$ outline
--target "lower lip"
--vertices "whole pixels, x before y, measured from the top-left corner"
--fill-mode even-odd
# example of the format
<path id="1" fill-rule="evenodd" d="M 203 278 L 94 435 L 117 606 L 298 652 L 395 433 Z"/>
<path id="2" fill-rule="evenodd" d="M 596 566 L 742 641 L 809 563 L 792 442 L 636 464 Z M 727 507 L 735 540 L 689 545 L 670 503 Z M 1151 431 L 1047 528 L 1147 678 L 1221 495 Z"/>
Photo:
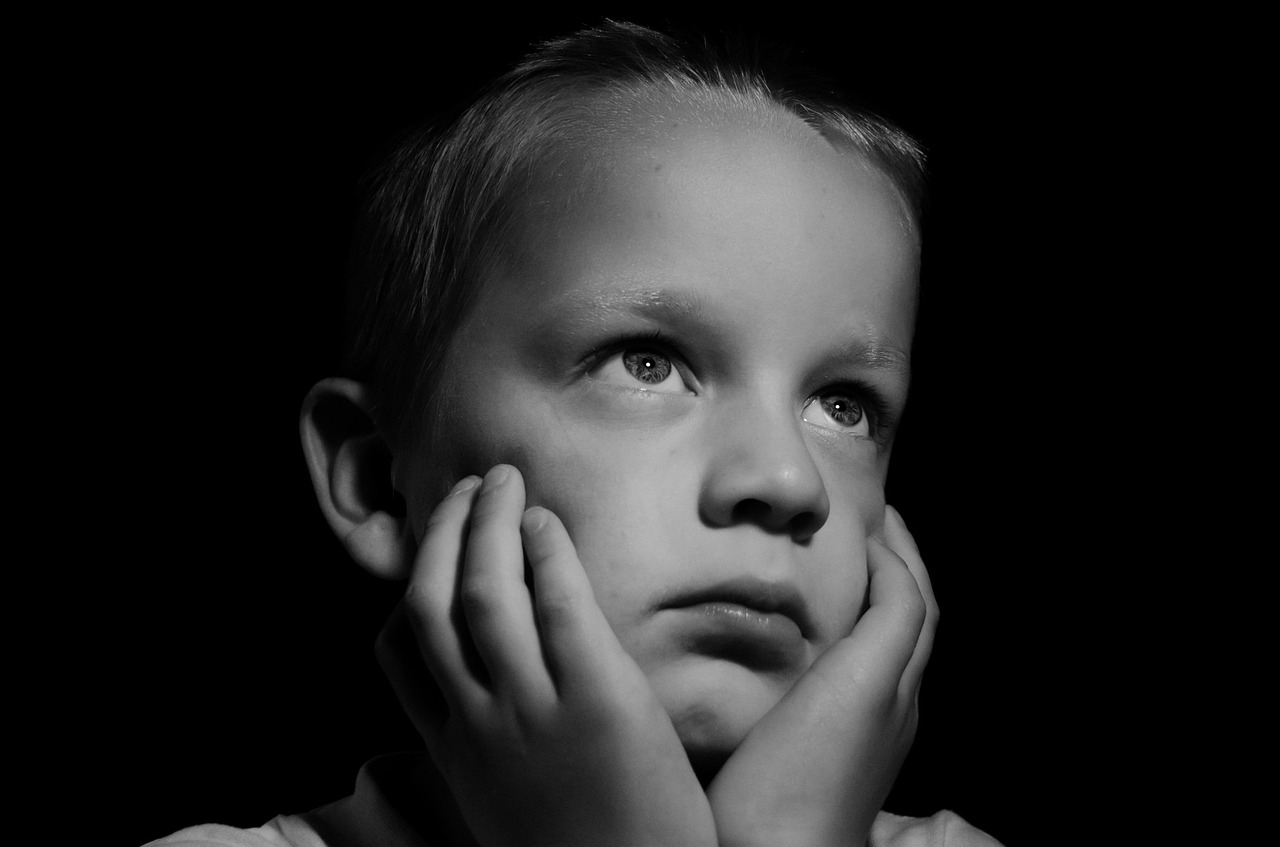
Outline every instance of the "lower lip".
<path id="1" fill-rule="evenodd" d="M 793 619 L 781 613 L 760 611 L 733 602 L 712 601 L 676 609 L 681 613 L 682 633 L 691 651 L 733 660 L 752 667 L 778 667 L 792 665 L 803 656 L 804 641 L 801 631 Z"/>

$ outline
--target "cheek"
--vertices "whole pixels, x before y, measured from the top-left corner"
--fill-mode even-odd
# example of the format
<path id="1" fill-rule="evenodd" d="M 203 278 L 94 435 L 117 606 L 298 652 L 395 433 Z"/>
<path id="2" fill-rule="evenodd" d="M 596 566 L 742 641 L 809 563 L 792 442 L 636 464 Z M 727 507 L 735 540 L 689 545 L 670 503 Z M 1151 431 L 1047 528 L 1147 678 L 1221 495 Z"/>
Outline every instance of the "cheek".
<path id="1" fill-rule="evenodd" d="M 853 512 L 858 515 L 858 520 L 863 530 L 864 539 L 871 537 L 878 537 L 882 535 L 886 502 L 882 478 L 878 476 L 873 485 L 868 485 L 858 491 L 854 499 Z"/>
<path id="2" fill-rule="evenodd" d="M 508 405 L 523 410 L 522 415 L 481 414 L 473 407 L 455 419 L 472 422 L 468 428 L 452 437 L 446 463 L 455 479 L 469 473 L 482 474 L 496 463 L 508 463 L 519 469 L 525 479 L 527 504 L 547 507 L 564 522 L 589 572 L 605 569 L 644 541 L 645 532 L 664 522 L 659 510 L 671 500 L 669 462 L 661 461 L 660 446 L 638 432 L 593 426 L 566 414 L 535 396 Z"/>
<path id="3" fill-rule="evenodd" d="M 867 539 L 882 534 L 885 502 L 882 476 L 873 465 L 852 473 L 841 474 L 844 481 L 828 488 L 831 499 L 831 511 L 827 524 L 814 536 L 809 570 L 813 580 L 808 593 L 814 599 L 816 616 L 822 624 L 824 636 L 828 643 L 848 635 L 864 610 L 868 590 Z"/>
<path id="4" fill-rule="evenodd" d="M 882 532 L 886 502 L 885 489 L 889 460 L 888 450 L 842 454 L 835 450 L 823 451 L 820 444 L 818 451 L 824 460 L 827 472 L 824 476 L 831 503 L 831 512 L 827 529 L 834 528 L 838 531 L 842 516 L 851 531 L 858 535 L 858 541 L 865 543 L 866 538 L 879 536 Z"/>
<path id="5" fill-rule="evenodd" d="M 597 593 L 604 597 L 635 577 L 636 564 L 649 561 L 654 547 L 671 540 L 675 522 L 662 511 L 675 499 L 671 481 L 658 462 L 645 460 L 643 453 L 615 444 L 584 437 L 558 440 L 553 449 L 530 453 L 520 467 L 525 470 L 530 504 L 543 505 L 562 519 Z"/>
<path id="6" fill-rule="evenodd" d="M 530 503 L 547 507 L 563 520 L 601 608 L 620 640 L 635 654 L 640 646 L 632 640 L 654 595 L 677 578 L 698 526 L 691 465 L 663 461 L 669 447 L 633 433 L 561 426 L 522 457 Z"/>

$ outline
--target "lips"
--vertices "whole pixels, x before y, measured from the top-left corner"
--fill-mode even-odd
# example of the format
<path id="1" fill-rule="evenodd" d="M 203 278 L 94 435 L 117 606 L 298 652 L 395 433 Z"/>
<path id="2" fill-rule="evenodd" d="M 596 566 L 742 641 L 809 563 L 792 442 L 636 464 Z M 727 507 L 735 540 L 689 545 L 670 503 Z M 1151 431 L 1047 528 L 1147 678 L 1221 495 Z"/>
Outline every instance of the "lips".
<path id="1" fill-rule="evenodd" d="M 792 665 L 805 655 L 806 638 L 813 634 L 813 626 L 802 598 L 792 585 L 749 579 L 740 579 L 696 589 L 676 596 L 659 607 L 674 613 L 683 646 L 694 652 L 725 658 L 751 666 L 768 667 Z"/>

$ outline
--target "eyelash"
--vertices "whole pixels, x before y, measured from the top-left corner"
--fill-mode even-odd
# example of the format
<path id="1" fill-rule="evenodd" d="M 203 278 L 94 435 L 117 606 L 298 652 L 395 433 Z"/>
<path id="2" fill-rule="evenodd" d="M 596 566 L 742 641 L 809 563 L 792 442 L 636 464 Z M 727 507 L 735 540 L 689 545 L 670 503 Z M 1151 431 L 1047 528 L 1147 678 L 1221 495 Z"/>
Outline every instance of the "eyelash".
<path id="1" fill-rule="evenodd" d="M 847 381 L 831 385 L 813 393 L 807 400 L 835 394 L 846 394 L 856 399 L 862 406 L 864 413 L 867 417 L 872 438 L 879 441 L 883 433 L 890 431 L 897 424 L 890 401 L 876 386 L 865 382 Z M 593 348 L 583 361 L 582 370 L 589 372 L 613 356 L 632 348 L 645 348 L 669 357 L 678 366 L 687 367 L 685 358 L 677 352 L 675 344 L 660 330 L 625 336 L 603 345 Z"/>

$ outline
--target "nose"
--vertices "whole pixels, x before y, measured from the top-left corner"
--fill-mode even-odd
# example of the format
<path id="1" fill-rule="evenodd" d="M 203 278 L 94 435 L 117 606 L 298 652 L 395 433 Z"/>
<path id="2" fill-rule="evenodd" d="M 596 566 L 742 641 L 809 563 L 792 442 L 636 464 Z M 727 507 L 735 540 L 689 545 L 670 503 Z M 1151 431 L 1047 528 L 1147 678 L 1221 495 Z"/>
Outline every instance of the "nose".
<path id="1" fill-rule="evenodd" d="M 805 436 L 798 411 L 782 408 L 764 412 L 759 404 L 742 403 L 726 409 L 715 418 L 707 439 L 711 458 L 703 480 L 699 507 L 703 521 L 716 527 L 752 523 L 771 533 L 791 535 L 797 541 L 805 542 L 826 523 L 830 509 L 826 487 Z"/>

